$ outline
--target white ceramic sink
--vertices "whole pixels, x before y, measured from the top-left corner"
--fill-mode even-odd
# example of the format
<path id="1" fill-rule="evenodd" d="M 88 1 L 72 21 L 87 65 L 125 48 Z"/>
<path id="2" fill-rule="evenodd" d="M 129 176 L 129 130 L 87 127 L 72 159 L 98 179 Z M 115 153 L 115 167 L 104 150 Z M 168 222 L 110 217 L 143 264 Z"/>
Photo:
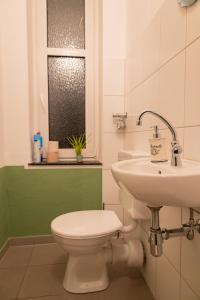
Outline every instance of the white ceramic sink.
<path id="1" fill-rule="evenodd" d="M 114 163 L 112 166 L 112 173 L 119 186 L 129 191 L 134 197 L 150 206 L 167 206 L 190 207 L 200 207 L 200 163 L 193 161 L 182 159 L 182 167 L 171 167 L 170 162 L 158 163 L 151 163 L 149 158 L 142 158 L 140 159 L 133 159 Z"/>

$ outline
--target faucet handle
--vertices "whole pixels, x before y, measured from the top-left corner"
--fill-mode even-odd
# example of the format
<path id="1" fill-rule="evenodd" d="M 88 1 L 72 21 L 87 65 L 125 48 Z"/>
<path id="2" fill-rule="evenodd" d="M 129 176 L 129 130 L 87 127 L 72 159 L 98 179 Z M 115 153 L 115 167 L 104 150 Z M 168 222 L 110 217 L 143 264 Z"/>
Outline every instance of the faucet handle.
<path id="1" fill-rule="evenodd" d="M 172 154 L 171 165 L 174 166 L 180 166 L 178 167 L 182 166 L 182 164 L 181 160 L 180 155 L 182 152 L 182 148 L 178 143 L 177 141 L 172 141 Z"/>
<path id="2" fill-rule="evenodd" d="M 173 141 L 172 144 L 172 151 L 174 155 L 177 155 L 182 153 L 182 148 L 177 141 Z"/>

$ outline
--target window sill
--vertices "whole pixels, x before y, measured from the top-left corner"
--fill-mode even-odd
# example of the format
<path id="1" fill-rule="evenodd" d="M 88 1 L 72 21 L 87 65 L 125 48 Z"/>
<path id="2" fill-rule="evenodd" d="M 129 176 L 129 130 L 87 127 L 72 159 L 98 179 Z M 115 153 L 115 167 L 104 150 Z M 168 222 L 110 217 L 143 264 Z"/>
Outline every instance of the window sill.
<path id="1" fill-rule="evenodd" d="M 44 161 L 40 163 L 35 163 L 33 162 L 28 164 L 26 168 L 29 169 L 56 169 L 80 168 L 97 168 L 102 167 L 102 163 L 100 161 L 96 160 L 84 160 L 83 162 L 79 163 L 75 160 L 69 160 L 67 161 L 60 161 L 53 163 L 49 163 L 46 161 Z"/>

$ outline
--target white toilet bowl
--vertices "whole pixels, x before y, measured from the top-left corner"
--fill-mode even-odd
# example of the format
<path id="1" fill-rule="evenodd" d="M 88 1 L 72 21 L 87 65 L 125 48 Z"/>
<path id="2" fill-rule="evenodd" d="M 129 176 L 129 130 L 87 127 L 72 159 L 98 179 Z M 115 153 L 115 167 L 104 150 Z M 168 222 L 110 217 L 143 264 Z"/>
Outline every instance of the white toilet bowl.
<path id="1" fill-rule="evenodd" d="M 134 231 L 137 225 L 135 207 L 135 205 L 133 210 L 133 197 L 127 197 L 124 192 L 121 192 L 120 200 L 124 210 L 131 217 L 131 221 L 127 226 L 123 226 L 116 214 L 112 211 L 106 211 L 102 210 L 94 211 L 81 211 L 69 213 L 60 216 L 53 220 L 51 224 L 52 232 L 56 240 L 68 254 L 68 260 L 63 285 L 66 290 L 75 293 L 88 293 L 102 290 L 107 288 L 109 284 L 107 269 L 107 263 L 115 263 L 121 261 L 126 262 L 129 267 L 142 267 L 144 255 L 142 245 L 139 240 L 132 239 L 127 239 L 127 234 Z M 118 159 L 123 160 L 132 158 L 147 157 L 149 154 L 139 151 L 121 151 Z"/>
<path id="2" fill-rule="evenodd" d="M 68 254 L 68 260 L 63 285 L 66 290 L 75 293 L 85 293 L 103 290 L 107 288 L 109 284 L 107 269 L 107 262 L 112 259 L 112 254 L 109 250 L 108 243 L 112 236 L 116 235 L 122 227 L 122 224 L 114 212 L 110 211 L 100 211 L 82 211 L 74 212 L 62 215 L 53 220 L 51 224 L 52 232 L 58 244 L 60 244 Z"/>

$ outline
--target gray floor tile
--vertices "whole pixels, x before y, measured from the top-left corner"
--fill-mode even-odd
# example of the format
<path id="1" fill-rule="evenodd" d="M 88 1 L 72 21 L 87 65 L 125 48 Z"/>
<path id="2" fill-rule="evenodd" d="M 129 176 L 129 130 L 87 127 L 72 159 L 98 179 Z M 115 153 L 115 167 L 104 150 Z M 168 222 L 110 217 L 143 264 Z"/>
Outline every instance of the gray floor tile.
<path id="1" fill-rule="evenodd" d="M 55 240 L 53 236 L 51 235 L 46 235 L 48 236 L 41 235 L 43 236 L 35 236 L 35 244 L 42 244 L 55 243 Z"/>
<path id="2" fill-rule="evenodd" d="M 30 265 L 43 265 L 48 264 L 46 265 L 62 263 L 66 263 L 67 257 L 67 255 L 65 251 L 61 249 L 61 247 L 55 243 L 50 243 L 52 244 L 48 244 L 38 245 L 34 246 L 34 247 L 30 262 Z"/>
<path id="3" fill-rule="evenodd" d="M 67 295 L 67 300 L 100 300 L 100 292 L 95 293 L 81 294 L 74 294 L 66 293 Z"/>
<path id="4" fill-rule="evenodd" d="M 62 285 L 66 264 L 66 257 L 65 253 L 56 243 L 31 246 L 24 246 L 10 247 L 0 263 L 0 300 L 7 300 L 16 299 L 37 300 L 130 300 L 134 299 L 141 300 L 154 300 L 140 273 L 137 269 L 129 268 L 124 264 L 109 265 L 109 274 L 111 281 L 109 288 L 107 290 L 95 293 L 83 294 L 73 294 L 69 293 L 63 289 Z"/>
<path id="5" fill-rule="evenodd" d="M 33 250 L 33 246 L 10 246 L 7 251 L 3 257 L 0 261 L 0 269 L 3 268 L 8 268 L 28 266 L 31 256 L 32 250 Z"/>
<path id="6" fill-rule="evenodd" d="M 2 300 L 6 300 L 15 299 L 18 293 L 25 274 L 26 268 L 24 267 L 14 267 L 16 268 L 2 269 L 0 271 L 0 299 Z"/>
<path id="7" fill-rule="evenodd" d="M 150 291 L 143 280 L 144 279 L 132 279 L 128 277 L 121 277 L 123 278 L 113 279 L 111 282 L 110 286 L 106 290 L 95 293 L 83 294 L 74 294 L 66 293 L 67 295 L 67 300 L 134 300 L 132 299 L 141 300 L 154 300 L 154 299 L 151 294 Z"/>
<path id="8" fill-rule="evenodd" d="M 11 238 L 9 241 L 9 245 L 12 246 L 20 246 L 31 245 L 35 244 L 35 238 L 33 237 L 18 237 L 14 238 Z"/>
<path id="9" fill-rule="evenodd" d="M 62 295 L 64 294 L 64 290 L 62 286 L 62 282 L 64 277 L 65 268 L 65 264 L 57 264 L 55 265 L 32 266 L 31 265 L 28 269 L 23 283 L 19 294 L 19 298 L 24 298 L 37 297 L 55 295 Z"/>
<path id="10" fill-rule="evenodd" d="M 138 300 L 154 300 L 154 299 L 151 294 L 143 279 L 133 279 L 129 277 L 123 277 L 121 278 L 113 279 L 108 289 L 100 293 L 100 300 L 111 300 L 109 299 L 118 300 L 124 300 L 122 299 L 129 300 L 133 300 L 134 298 Z"/>

